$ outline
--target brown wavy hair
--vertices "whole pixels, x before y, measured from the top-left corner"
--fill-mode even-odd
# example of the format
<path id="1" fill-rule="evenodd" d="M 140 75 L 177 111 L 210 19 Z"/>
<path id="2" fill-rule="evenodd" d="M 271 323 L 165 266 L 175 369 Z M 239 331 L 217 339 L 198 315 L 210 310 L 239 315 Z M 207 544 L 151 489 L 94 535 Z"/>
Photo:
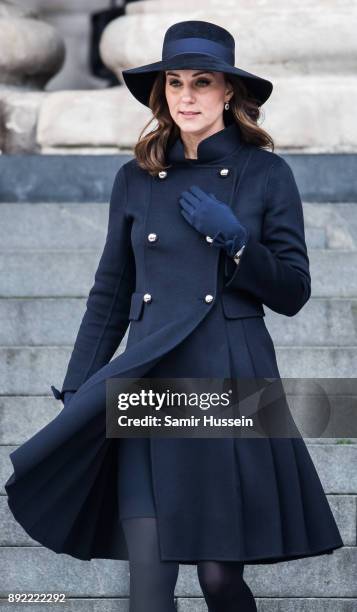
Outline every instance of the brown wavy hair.
<path id="1" fill-rule="evenodd" d="M 134 148 L 134 152 L 138 165 L 152 175 L 170 167 L 166 162 L 166 151 L 168 146 L 173 143 L 180 134 L 180 129 L 170 116 L 165 94 L 165 83 L 166 75 L 164 71 L 160 71 L 155 80 L 150 94 L 149 103 L 153 116 L 140 132 L 139 138 Z M 242 140 L 247 143 L 253 144 L 260 148 L 268 148 L 274 151 L 274 143 L 272 137 L 257 124 L 261 116 L 261 110 L 256 99 L 250 93 L 242 80 L 234 75 L 228 75 L 224 73 L 225 81 L 230 84 L 234 93 L 230 100 L 230 107 L 228 111 L 224 110 L 223 115 L 225 126 L 233 121 L 239 125 Z M 145 131 L 155 119 L 157 123 L 155 129 L 144 135 Z"/>

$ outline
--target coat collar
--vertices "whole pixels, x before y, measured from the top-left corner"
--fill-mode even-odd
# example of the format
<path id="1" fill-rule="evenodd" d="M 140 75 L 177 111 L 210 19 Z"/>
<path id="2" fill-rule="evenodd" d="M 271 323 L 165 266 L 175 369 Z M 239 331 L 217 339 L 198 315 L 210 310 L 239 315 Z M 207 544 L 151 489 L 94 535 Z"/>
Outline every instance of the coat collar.
<path id="1" fill-rule="evenodd" d="M 197 159 L 189 159 L 185 158 L 183 142 L 179 136 L 168 150 L 167 159 L 169 163 L 183 162 L 189 164 L 204 163 L 217 161 L 231 154 L 242 145 L 242 141 L 239 128 L 235 121 L 221 130 L 211 135 L 200 141 L 197 148 Z"/>

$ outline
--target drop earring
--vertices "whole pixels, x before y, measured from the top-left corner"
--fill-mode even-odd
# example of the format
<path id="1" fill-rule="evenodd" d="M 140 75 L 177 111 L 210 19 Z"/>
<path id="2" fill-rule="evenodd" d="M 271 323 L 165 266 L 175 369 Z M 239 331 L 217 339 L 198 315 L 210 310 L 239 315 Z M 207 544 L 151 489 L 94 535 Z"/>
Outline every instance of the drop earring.
<path id="1" fill-rule="evenodd" d="M 229 103 L 230 102 L 226 102 L 224 106 L 225 110 L 228 110 L 230 106 Z"/>

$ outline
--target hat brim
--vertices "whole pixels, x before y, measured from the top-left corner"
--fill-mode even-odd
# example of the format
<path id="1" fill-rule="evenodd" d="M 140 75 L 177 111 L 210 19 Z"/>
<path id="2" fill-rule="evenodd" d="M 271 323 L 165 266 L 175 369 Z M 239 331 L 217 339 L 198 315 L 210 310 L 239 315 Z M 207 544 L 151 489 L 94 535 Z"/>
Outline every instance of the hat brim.
<path id="1" fill-rule="evenodd" d="M 258 101 L 260 106 L 269 98 L 273 89 L 273 83 L 254 74 L 233 66 L 217 58 L 204 54 L 189 52 L 191 53 L 181 54 L 174 56 L 167 60 L 164 60 L 122 71 L 123 78 L 126 85 L 134 97 L 145 106 L 149 106 L 149 98 L 154 81 L 159 72 L 171 69 L 206 69 L 209 71 L 217 71 L 234 75 L 242 79 L 250 92 Z"/>

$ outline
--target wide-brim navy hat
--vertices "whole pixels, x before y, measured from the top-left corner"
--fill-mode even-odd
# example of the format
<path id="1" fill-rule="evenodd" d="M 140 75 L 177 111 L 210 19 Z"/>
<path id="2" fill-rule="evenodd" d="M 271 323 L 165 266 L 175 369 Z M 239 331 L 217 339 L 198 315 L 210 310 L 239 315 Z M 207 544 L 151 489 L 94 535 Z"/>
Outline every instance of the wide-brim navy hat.
<path id="1" fill-rule="evenodd" d="M 149 106 L 149 98 L 153 84 L 158 73 L 170 69 L 206 69 L 210 71 L 218 71 L 237 76 L 242 80 L 251 94 L 257 99 L 260 107 L 269 97 L 274 85 L 269 81 L 235 66 L 235 41 L 232 35 L 222 27 L 206 21 L 191 20 L 176 23 L 169 27 L 165 34 L 162 51 L 162 60 L 149 64 L 122 71 L 124 82 L 135 98 L 144 105 Z"/>

